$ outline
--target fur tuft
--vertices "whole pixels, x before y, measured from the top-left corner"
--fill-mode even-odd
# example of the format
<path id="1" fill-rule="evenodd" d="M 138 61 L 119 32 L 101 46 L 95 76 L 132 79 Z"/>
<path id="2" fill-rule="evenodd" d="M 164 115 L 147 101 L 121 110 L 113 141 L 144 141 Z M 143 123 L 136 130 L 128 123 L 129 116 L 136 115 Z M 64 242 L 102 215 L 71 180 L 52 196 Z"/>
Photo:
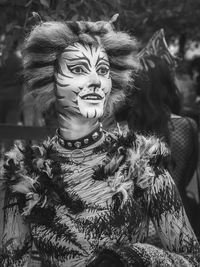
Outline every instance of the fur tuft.
<path id="1" fill-rule="evenodd" d="M 26 175 L 21 175 L 21 177 L 18 181 L 17 183 L 12 186 L 12 192 L 18 192 L 16 193 L 26 194 L 32 192 L 34 188 L 35 179 L 33 179 L 30 177 Z"/>
<path id="2" fill-rule="evenodd" d="M 154 169 L 152 166 L 152 162 L 154 166 L 159 166 L 159 164 L 165 161 L 165 159 L 169 157 L 170 153 L 169 148 L 162 142 L 157 138 L 153 136 L 148 137 L 141 135 L 137 135 L 136 138 L 135 142 L 135 146 L 133 149 L 129 149 L 129 156 L 128 160 L 130 164 L 132 167 L 132 174 L 134 178 L 136 181 L 137 186 L 143 189 L 147 188 L 153 184 L 154 180 L 156 178 Z"/>

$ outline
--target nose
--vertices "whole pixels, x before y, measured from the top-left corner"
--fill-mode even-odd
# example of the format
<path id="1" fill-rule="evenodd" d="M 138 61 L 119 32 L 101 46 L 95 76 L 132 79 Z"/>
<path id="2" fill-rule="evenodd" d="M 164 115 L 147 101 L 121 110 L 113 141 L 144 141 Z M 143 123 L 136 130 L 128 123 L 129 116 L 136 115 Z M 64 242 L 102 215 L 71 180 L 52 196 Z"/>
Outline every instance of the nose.
<path id="1" fill-rule="evenodd" d="M 101 82 L 99 77 L 97 73 L 96 72 L 92 72 L 94 73 L 91 73 L 90 78 L 88 85 L 88 89 L 89 88 L 94 90 L 94 93 L 96 89 L 101 87 Z"/>

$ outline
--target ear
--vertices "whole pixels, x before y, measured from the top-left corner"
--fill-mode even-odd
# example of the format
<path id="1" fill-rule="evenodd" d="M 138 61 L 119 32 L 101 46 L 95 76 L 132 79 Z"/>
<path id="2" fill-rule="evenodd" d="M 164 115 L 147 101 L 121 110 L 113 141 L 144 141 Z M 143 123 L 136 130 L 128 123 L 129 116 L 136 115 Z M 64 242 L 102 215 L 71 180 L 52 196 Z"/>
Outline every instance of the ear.
<path id="1" fill-rule="evenodd" d="M 109 22 L 112 23 L 113 23 L 118 19 L 119 15 L 117 12 L 115 15 L 113 15 Z"/>
<path id="2" fill-rule="evenodd" d="M 35 22 L 38 23 L 38 24 L 43 22 L 41 16 L 40 17 L 39 13 L 35 12 L 33 12 L 31 13 L 33 18 L 34 18 Z"/>
<path id="3" fill-rule="evenodd" d="M 166 62 L 170 69 L 175 69 L 177 65 L 177 62 L 179 59 L 173 55 L 172 54 L 170 51 L 165 38 L 164 30 L 162 29 L 161 29 L 154 33 L 154 34 L 147 44 L 140 52 L 138 55 L 138 56 L 141 60 L 145 59 L 146 56 L 152 56 L 150 55 L 156 56 L 162 59 Z"/>

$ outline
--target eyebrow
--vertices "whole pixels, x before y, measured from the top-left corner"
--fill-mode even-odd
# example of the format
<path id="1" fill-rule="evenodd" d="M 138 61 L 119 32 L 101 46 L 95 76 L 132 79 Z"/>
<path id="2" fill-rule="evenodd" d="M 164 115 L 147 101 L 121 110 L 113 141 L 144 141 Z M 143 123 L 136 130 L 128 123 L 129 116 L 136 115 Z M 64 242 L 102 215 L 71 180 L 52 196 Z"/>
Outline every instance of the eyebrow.
<path id="1" fill-rule="evenodd" d="M 79 65 L 83 65 L 89 72 L 90 70 L 87 63 L 86 62 L 82 62 L 80 63 L 79 64 Z M 76 66 L 77 64 L 73 65 L 70 65 L 70 67 Z M 69 69 L 69 66 L 68 67 Z"/>
<path id="2" fill-rule="evenodd" d="M 101 63 L 99 62 L 104 61 L 106 63 L 107 63 L 108 66 L 110 66 L 109 61 L 103 57 L 98 56 L 97 63 L 96 61 L 95 67 L 96 67 Z"/>
<path id="3" fill-rule="evenodd" d="M 63 53 L 68 52 L 79 52 L 79 49 L 74 45 L 73 44 L 74 50 L 73 48 L 69 49 L 71 48 L 65 48 L 63 52 Z"/>
<path id="4" fill-rule="evenodd" d="M 91 64 L 88 58 L 87 59 L 87 55 L 86 57 L 85 55 L 82 51 L 82 54 L 85 56 L 80 57 L 82 56 L 77 56 L 73 58 L 69 58 L 64 56 L 63 58 L 71 62 L 73 62 L 79 60 L 83 60 L 87 61 L 88 64 L 91 68 Z"/>

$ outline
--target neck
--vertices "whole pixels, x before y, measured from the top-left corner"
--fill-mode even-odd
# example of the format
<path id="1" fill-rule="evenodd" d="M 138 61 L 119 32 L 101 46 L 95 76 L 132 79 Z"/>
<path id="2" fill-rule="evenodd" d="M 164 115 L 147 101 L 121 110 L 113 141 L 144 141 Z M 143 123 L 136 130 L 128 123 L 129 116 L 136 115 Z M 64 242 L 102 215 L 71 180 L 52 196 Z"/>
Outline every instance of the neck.
<path id="1" fill-rule="evenodd" d="M 91 119 L 85 118 L 81 116 L 77 115 L 78 116 L 75 116 L 67 118 L 65 116 L 65 120 L 62 120 L 62 118 L 58 118 L 59 124 L 59 132 L 61 136 L 64 140 L 74 140 L 82 138 L 87 135 L 91 133 L 93 131 L 98 127 L 99 123 L 98 119 Z"/>

